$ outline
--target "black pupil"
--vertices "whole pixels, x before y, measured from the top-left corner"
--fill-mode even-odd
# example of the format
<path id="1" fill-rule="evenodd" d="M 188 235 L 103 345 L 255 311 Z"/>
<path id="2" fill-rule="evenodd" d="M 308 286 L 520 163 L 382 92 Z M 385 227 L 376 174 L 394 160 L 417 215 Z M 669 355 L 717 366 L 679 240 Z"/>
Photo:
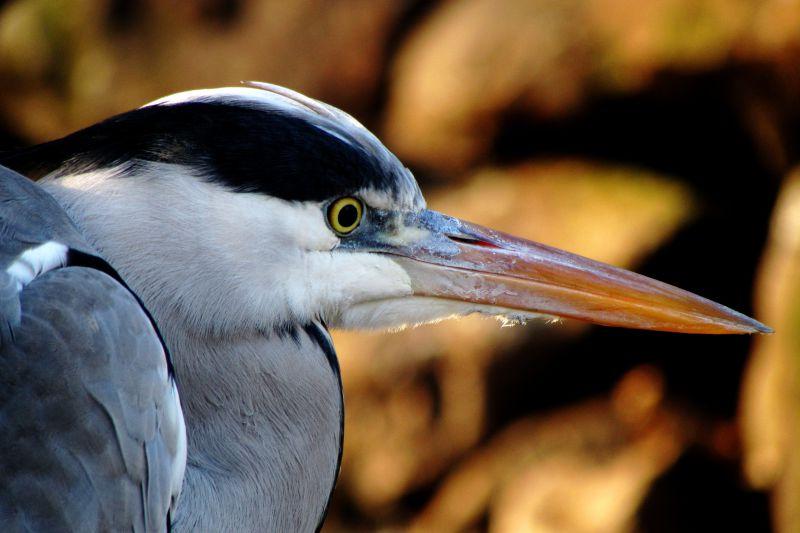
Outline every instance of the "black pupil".
<path id="1" fill-rule="evenodd" d="M 340 209 L 337 216 L 338 222 L 341 227 L 348 228 L 352 226 L 357 222 L 358 218 L 358 211 L 356 207 L 352 204 L 348 204 Z"/>

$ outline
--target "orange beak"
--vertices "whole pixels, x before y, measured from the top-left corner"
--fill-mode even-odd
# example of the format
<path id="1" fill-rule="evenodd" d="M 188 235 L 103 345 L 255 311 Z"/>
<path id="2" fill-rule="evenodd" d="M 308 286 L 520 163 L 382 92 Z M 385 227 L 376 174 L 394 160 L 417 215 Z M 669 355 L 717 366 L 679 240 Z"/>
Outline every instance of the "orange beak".
<path id="1" fill-rule="evenodd" d="M 430 211 L 407 215 L 402 226 L 414 228 L 408 240 L 396 235 L 393 245 L 385 246 L 380 251 L 388 254 L 403 267 L 410 277 L 415 295 L 463 301 L 521 312 L 557 316 L 610 326 L 697 334 L 737 334 L 772 333 L 771 329 L 755 320 L 717 303 L 678 288 L 626 270 Z"/>

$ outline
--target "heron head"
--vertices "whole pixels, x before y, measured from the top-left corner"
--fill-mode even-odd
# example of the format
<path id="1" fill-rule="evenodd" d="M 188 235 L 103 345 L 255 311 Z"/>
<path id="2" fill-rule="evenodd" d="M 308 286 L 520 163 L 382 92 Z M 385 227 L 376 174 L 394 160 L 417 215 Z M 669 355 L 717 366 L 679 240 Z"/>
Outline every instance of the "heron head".
<path id="1" fill-rule="evenodd" d="M 346 328 L 395 328 L 474 313 L 518 319 L 538 316 L 565 317 L 613 326 L 695 333 L 762 333 L 770 330 L 756 321 L 716 303 L 646 277 L 428 210 L 413 175 L 371 133 L 344 112 L 289 90 L 268 84 L 252 83 L 247 87 L 178 93 L 53 143 L 25 165 L 25 153 L 4 162 L 19 170 L 44 175 L 61 189 L 62 202 L 83 210 L 81 199 L 93 194 L 125 196 L 95 216 L 94 234 L 112 227 L 117 245 L 99 236 L 94 241 L 148 299 L 173 300 L 169 307 L 215 329 L 247 324 L 265 327 L 317 319 Z M 168 274 L 174 283 L 155 282 Z M 47 160 L 61 161 L 48 168 Z"/>

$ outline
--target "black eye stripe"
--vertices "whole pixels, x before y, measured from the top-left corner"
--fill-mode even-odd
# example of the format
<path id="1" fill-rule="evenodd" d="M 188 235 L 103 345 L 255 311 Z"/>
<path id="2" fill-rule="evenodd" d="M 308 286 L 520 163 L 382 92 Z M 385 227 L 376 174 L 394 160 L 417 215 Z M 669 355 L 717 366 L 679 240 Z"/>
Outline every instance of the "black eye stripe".
<path id="1" fill-rule="evenodd" d="M 353 205 L 346 205 L 338 212 L 337 219 L 339 224 L 344 227 L 349 228 L 357 222 L 358 218 L 358 212 L 357 208 Z"/>
<path id="2" fill-rule="evenodd" d="M 212 102 L 194 101 L 173 105 L 153 105 L 122 114 L 55 141 L 11 152 L 0 152 L 0 162 L 33 178 L 61 169 L 70 174 L 114 167 L 124 162 L 136 163 L 125 168 L 125 174 L 136 174 L 144 161 L 190 166 L 198 176 L 238 192 L 257 192 L 286 200 L 321 202 L 350 191 L 373 189 L 398 198 L 409 191 L 418 196 L 413 178 L 398 160 L 377 140 L 351 125 L 304 112 L 289 113 L 267 105 L 264 109 L 232 98 Z"/>

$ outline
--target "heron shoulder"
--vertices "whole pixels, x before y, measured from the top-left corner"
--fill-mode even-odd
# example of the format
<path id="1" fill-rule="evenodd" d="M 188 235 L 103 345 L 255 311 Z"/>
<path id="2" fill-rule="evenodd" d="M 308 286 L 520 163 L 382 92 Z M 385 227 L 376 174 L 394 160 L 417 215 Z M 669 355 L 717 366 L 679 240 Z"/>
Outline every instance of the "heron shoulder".
<path id="1" fill-rule="evenodd" d="M 16 530 L 23 526 L 35 529 L 166 529 L 166 516 L 179 493 L 186 459 L 185 428 L 169 359 L 154 322 L 135 295 L 122 282 L 114 270 L 98 256 L 51 196 L 22 176 L 0 167 L 0 375 L 5 376 L 0 398 L 0 524 L 3 530 Z"/>

